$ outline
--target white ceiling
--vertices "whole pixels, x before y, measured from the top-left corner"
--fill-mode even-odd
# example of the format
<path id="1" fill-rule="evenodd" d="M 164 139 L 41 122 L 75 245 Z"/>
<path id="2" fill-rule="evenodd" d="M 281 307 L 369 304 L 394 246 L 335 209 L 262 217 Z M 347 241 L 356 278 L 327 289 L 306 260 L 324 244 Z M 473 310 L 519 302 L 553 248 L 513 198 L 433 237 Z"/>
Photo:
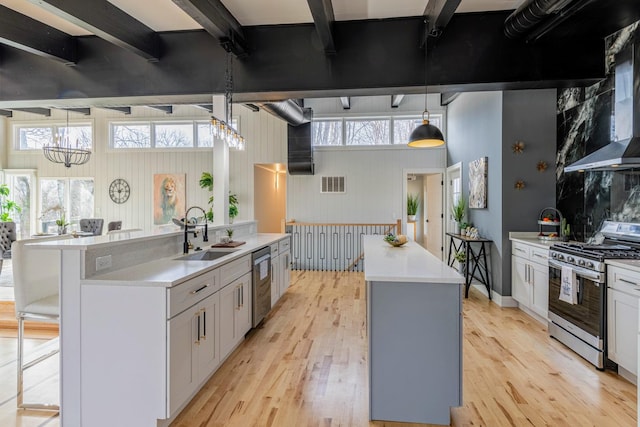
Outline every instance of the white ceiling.
<path id="1" fill-rule="evenodd" d="M 309 23 L 313 20 L 306 0 L 222 0 L 222 2 L 243 26 L 303 23 Z M 156 31 L 168 31 L 196 29 L 201 28 L 197 23 L 170 0 L 107 0 Z M 332 0 L 335 18 L 339 21 L 346 20 L 375 19 L 423 15 L 427 0 Z M 26 0 L 0 0 L 0 4 L 36 19 L 73 36 L 90 35 L 86 30 L 57 17 Z M 514 9 L 524 0 L 463 0 L 456 12 L 473 12 Z"/>

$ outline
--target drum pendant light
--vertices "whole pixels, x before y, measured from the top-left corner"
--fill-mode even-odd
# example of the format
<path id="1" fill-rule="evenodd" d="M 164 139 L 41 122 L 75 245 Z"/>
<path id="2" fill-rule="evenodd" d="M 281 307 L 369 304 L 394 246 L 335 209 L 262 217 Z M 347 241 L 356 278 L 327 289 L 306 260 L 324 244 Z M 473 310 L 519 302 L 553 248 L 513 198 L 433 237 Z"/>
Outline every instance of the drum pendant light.
<path id="1" fill-rule="evenodd" d="M 408 146 L 416 148 L 424 148 L 442 146 L 445 142 L 442 132 L 435 126 L 429 123 L 429 113 L 427 107 L 428 90 L 427 71 L 427 42 L 429 35 L 429 26 L 428 21 L 425 21 L 425 86 L 425 108 L 422 117 L 422 124 L 417 127 L 411 134 L 409 139 Z"/>

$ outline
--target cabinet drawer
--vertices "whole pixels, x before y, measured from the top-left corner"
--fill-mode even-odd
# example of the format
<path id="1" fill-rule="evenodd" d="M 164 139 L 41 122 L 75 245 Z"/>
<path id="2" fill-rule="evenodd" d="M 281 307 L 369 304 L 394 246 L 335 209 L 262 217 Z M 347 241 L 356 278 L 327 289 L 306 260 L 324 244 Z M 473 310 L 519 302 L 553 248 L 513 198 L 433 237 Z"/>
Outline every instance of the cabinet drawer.
<path id="1" fill-rule="evenodd" d="M 290 248 L 290 238 L 288 237 L 279 241 L 279 252 L 282 253 L 289 250 Z"/>
<path id="2" fill-rule="evenodd" d="M 213 270 L 168 289 L 167 308 L 168 318 L 172 318 L 183 311 L 219 290 L 220 286 L 220 274 L 219 270 Z"/>
<path id="3" fill-rule="evenodd" d="M 544 265 L 548 265 L 548 256 L 549 252 L 548 250 L 539 248 L 531 247 L 530 250 L 530 261 L 538 263 Z"/>
<path id="4" fill-rule="evenodd" d="M 220 267 L 222 285 L 220 286 L 225 286 L 245 274 L 251 271 L 251 255 L 247 255 L 241 258 L 230 262 Z"/>
<path id="5" fill-rule="evenodd" d="M 609 287 L 640 297 L 640 273 L 615 266 L 609 265 L 607 270 L 608 278 L 607 283 Z"/>
<path id="6" fill-rule="evenodd" d="M 276 243 L 271 244 L 271 255 L 272 259 L 278 256 L 279 249 L 279 245 L 276 241 Z"/>
<path id="7" fill-rule="evenodd" d="M 513 255 L 525 258 L 529 258 L 530 256 L 531 247 L 528 245 L 523 243 L 512 241 L 512 255 Z"/>

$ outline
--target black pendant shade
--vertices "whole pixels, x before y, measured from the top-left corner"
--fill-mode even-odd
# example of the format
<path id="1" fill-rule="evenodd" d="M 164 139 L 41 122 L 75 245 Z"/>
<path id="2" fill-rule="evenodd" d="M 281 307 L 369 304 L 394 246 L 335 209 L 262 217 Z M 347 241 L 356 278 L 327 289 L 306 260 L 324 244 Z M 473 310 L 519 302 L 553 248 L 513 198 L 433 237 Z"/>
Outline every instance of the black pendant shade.
<path id="1" fill-rule="evenodd" d="M 412 132 L 409 139 L 408 146 L 413 147 L 420 148 L 435 147 L 443 145 L 445 142 L 442 132 L 435 126 L 430 124 L 428 119 L 423 119 L 423 123 L 415 129 Z"/>

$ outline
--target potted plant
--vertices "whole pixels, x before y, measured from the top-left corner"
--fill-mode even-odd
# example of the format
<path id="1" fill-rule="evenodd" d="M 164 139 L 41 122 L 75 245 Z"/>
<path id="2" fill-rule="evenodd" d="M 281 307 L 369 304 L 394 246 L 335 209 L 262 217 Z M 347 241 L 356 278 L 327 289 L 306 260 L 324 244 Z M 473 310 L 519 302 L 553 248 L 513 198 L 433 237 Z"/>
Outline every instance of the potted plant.
<path id="1" fill-rule="evenodd" d="M 229 192 L 229 213 L 230 223 L 233 223 L 233 219 L 238 215 L 238 199 L 236 194 Z M 211 192 L 213 191 L 213 177 L 211 173 L 207 172 L 203 172 L 199 181 L 200 187 L 207 190 Z M 206 213 L 207 221 L 213 222 L 214 217 L 213 208 L 214 196 L 212 195 L 208 199 L 209 209 Z"/>
<path id="2" fill-rule="evenodd" d="M 228 241 L 230 242 L 234 241 L 232 239 L 234 233 L 234 229 L 226 229 L 226 232 L 229 240 Z"/>
<path id="3" fill-rule="evenodd" d="M 561 233 L 562 241 L 569 241 L 570 237 L 570 224 L 567 223 L 566 218 L 562 218 L 561 225 Z"/>
<path id="4" fill-rule="evenodd" d="M 466 253 L 463 251 L 459 251 L 455 253 L 454 258 L 458 263 L 458 270 L 460 274 L 464 274 L 466 265 Z"/>
<path id="5" fill-rule="evenodd" d="M 418 204 L 419 200 L 418 195 L 407 194 L 407 207 L 408 221 L 415 221 L 418 208 Z"/>
<path id="6" fill-rule="evenodd" d="M 456 226 L 454 230 L 454 234 L 460 234 L 460 229 L 461 223 L 465 216 L 465 200 L 461 195 L 455 204 L 454 202 L 451 210 L 453 219 L 456 223 Z"/>
<path id="7" fill-rule="evenodd" d="M 236 194 L 230 192 L 229 195 L 229 223 L 233 223 L 234 218 L 238 215 L 238 199 Z"/>
<path id="8" fill-rule="evenodd" d="M 2 184 L 0 187 L 0 222 L 13 222 L 11 215 L 13 213 L 20 213 L 21 209 L 19 205 L 15 202 L 8 199 L 9 194 L 10 190 L 7 184 Z"/>
<path id="9" fill-rule="evenodd" d="M 67 233 L 67 227 L 69 224 L 66 220 L 66 218 L 64 210 L 63 211 L 62 209 L 60 218 L 56 219 L 55 223 L 58 227 L 58 235 L 62 235 Z"/>

